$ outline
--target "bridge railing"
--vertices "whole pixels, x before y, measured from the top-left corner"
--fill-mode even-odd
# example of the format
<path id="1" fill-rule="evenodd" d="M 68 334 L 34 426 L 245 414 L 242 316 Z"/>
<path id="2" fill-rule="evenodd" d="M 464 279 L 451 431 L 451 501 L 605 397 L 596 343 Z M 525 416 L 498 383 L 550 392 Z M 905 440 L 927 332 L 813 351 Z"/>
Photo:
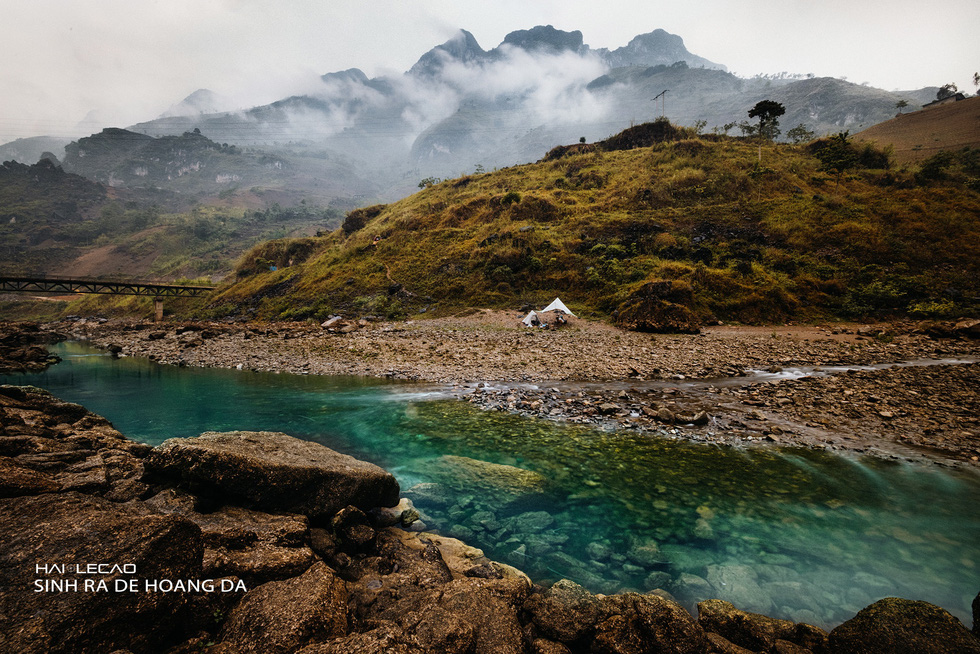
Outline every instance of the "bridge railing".
<path id="1" fill-rule="evenodd" d="M 149 296 L 158 297 L 192 297 L 205 295 L 215 290 L 215 286 L 142 281 L 63 277 L 59 276 L 36 276 L 6 275 L 0 274 L 0 292 L 82 293 Z"/>

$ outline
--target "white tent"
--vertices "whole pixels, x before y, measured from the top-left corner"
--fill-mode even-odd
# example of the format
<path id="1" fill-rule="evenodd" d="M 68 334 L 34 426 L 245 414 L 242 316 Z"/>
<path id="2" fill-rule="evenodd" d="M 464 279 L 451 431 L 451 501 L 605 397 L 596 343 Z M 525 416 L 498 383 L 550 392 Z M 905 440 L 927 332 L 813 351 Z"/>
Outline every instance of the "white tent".
<path id="1" fill-rule="evenodd" d="M 529 327 L 533 326 L 539 322 L 536 312 L 532 310 L 522 321 L 524 325 Z"/>
<path id="2" fill-rule="evenodd" d="M 541 310 L 541 314 L 550 311 L 560 311 L 572 316 L 576 317 L 564 304 L 558 297 L 552 303 L 548 305 L 545 309 Z"/>

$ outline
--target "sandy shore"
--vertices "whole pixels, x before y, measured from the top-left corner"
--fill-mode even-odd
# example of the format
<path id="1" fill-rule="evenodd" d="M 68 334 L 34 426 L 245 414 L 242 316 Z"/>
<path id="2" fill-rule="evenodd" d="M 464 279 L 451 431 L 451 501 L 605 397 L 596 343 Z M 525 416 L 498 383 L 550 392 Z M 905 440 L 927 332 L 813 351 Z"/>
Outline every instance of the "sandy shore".
<path id="1" fill-rule="evenodd" d="M 652 335 L 622 331 L 605 324 L 579 320 L 558 331 L 521 328 L 516 313 L 484 310 L 457 317 L 392 323 L 364 322 L 351 333 L 333 333 L 312 324 L 133 324 L 81 322 L 56 328 L 124 355 L 150 357 L 162 363 L 313 374 L 365 375 L 445 384 L 460 397 L 481 407 L 609 428 L 641 430 L 676 438 L 744 445 L 792 445 L 864 452 L 886 457 L 980 466 L 980 340 L 964 338 L 932 338 L 911 325 L 839 326 L 712 327 L 697 335 Z"/>

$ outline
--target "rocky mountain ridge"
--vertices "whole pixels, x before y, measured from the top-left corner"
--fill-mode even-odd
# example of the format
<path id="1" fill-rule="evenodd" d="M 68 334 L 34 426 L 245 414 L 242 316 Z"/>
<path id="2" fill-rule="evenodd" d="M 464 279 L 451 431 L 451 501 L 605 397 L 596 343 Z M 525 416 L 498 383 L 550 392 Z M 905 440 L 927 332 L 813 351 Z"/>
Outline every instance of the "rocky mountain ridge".
<path id="1" fill-rule="evenodd" d="M 449 176 L 532 161 L 556 145 L 604 138 L 630 125 L 662 115 L 681 125 L 701 125 L 704 130 L 724 131 L 745 118 L 748 108 L 765 98 L 785 104 L 784 130 L 801 123 L 817 134 L 855 131 L 893 117 L 897 101 L 906 100 L 913 107 L 933 99 L 936 89 L 893 93 L 836 79 L 800 75 L 742 78 L 727 72 L 724 66 L 687 51 L 682 38 L 660 29 L 637 35 L 626 45 L 615 49 L 590 47 L 580 31 L 562 31 L 548 25 L 510 32 L 498 46 L 486 51 L 469 31 L 461 30 L 454 37 L 424 53 L 405 74 L 370 77 L 357 68 L 322 74 L 320 89 L 242 111 L 218 111 L 227 104 L 206 88 L 194 92 L 157 118 L 128 128 L 131 133 L 156 137 L 178 137 L 196 130 L 215 143 L 260 148 L 272 157 L 302 159 L 297 166 L 311 177 L 294 182 L 304 190 L 351 204 L 398 199 L 412 192 L 420 179 Z M 46 149 L 61 157 L 62 142 L 23 140 L 0 148 L 19 161 L 30 164 Z M 237 172 L 212 178 L 213 191 L 234 192 L 242 175 Z M 328 158 L 345 169 L 344 183 L 323 188 L 322 180 L 337 177 L 336 167 L 315 165 Z M 104 174 L 92 178 L 105 183 L 125 183 L 118 171 L 112 180 Z M 148 166 L 141 161 L 133 169 L 141 171 Z"/>
<path id="2" fill-rule="evenodd" d="M 425 53 L 405 74 L 370 78 L 357 68 L 322 75 L 323 89 L 242 112 L 165 118 L 139 124 L 132 129 L 154 135 L 175 134 L 198 127 L 213 140 L 241 145 L 315 142 L 379 173 L 390 187 L 388 199 L 406 194 L 420 178 L 455 174 L 530 161 L 557 144 L 600 139 L 659 112 L 684 125 L 703 124 L 708 130 L 744 120 L 747 109 L 768 96 L 787 105 L 786 128 L 802 123 L 818 134 L 868 126 L 891 117 L 900 98 L 914 105 L 933 98 L 934 89 L 896 94 L 835 79 L 800 75 L 744 79 L 727 72 L 725 67 L 687 51 L 682 38 L 660 29 L 636 36 L 625 46 L 614 49 L 589 47 L 580 31 L 562 31 L 548 25 L 512 32 L 496 47 L 487 51 L 465 30 Z M 655 104 L 650 100 L 668 89 L 667 97 Z"/>

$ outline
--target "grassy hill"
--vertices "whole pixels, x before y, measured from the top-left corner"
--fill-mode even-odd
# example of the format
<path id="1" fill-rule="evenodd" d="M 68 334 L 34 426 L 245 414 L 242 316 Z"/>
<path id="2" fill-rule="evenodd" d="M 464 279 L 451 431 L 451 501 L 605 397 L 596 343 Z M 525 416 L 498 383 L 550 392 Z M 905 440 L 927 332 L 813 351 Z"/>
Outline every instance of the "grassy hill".
<path id="1" fill-rule="evenodd" d="M 124 129 L 108 128 L 101 132 L 71 143 L 65 147 L 64 169 L 115 188 L 150 191 L 162 190 L 189 203 L 215 197 L 238 197 L 247 202 L 265 193 L 275 193 L 285 202 L 297 203 L 303 197 L 325 205 L 338 198 L 350 197 L 351 189 L 370 195 L 377 190 L 357 175 L 351 162 L 322 152 L 275 153 L 214 142 L 195 129 L 176 136 L 154 137 Z"/>
<path id="2" fill-rule="evenodd" d="M 889 147 L 897 163 L 911 163 L 924 161 L 942 151 L 955 151 L 967 147 L 980 149 L 980 98 L 977 97 L 903 114 L 855 134 L 856 141 L 873 143 L 882 148 Z"/>
<path id="3" fill-rule="evenodd" d="M 251 195 L 262 194 L 271 206 L 251 208 L 240 206 L 241 196 L 217 197 L 198 205 L 164 190 L 113 188 L 69 172 L 45 159 L 31 166 L 9 161 L 0 166 L 0 271 L 7 273 L 166 279 L 206 276 L 218 279 L 231 270 L 234 261 L 257 242 L 290 235 L 306 235 L 338 226 L 344 213 L 301 200 L 294 206 L 281 206 L 274 199 L 289 197 L 255 189 Z"/>
<path id="4" fill-rule="evenodd" d="M 53 253 L 62 249 L 68 240 L 79 238 L 108 199 L 107 190 L 103 185 L 64 171 L 47 159 L 30 166 L 12 161 L 4 162 L 0 169 L 0 261 L 5 268 L 13 267 L 33 269 L 51 260 Z"/>
<path id="5" fill-rule="evenodd" d="M 560 147 L 540 162 L 441 182 L 399 202 L 352 211 L 339 230 L 319 238 L 274 241 L 260 245 L 242 258 L 235 282 L 213 298 L 210 314 L 322 319 L 333 313 L 405 316 L 422 310 L 446 312 L 466 306 L 519 307 L 526 303 L 538 306 L 559 294 L 577 312 L 615 319 L 629 328 L 684 331 L 709 320 L 758 322 L 876 315 L 947 315 L 977 311 L 980 294 L 980 201 L 977 158 L 949 161 L 935 174 L 889 170 L 883 153 L 851 146 L 840 174 L 815 155 L 828 141 L 803 146 L 767 145 L 760 150 L 756 144 L 719 136 L 695 138 L 694 132 L 660 122 L 638 126 L 602 143 Z"/>

